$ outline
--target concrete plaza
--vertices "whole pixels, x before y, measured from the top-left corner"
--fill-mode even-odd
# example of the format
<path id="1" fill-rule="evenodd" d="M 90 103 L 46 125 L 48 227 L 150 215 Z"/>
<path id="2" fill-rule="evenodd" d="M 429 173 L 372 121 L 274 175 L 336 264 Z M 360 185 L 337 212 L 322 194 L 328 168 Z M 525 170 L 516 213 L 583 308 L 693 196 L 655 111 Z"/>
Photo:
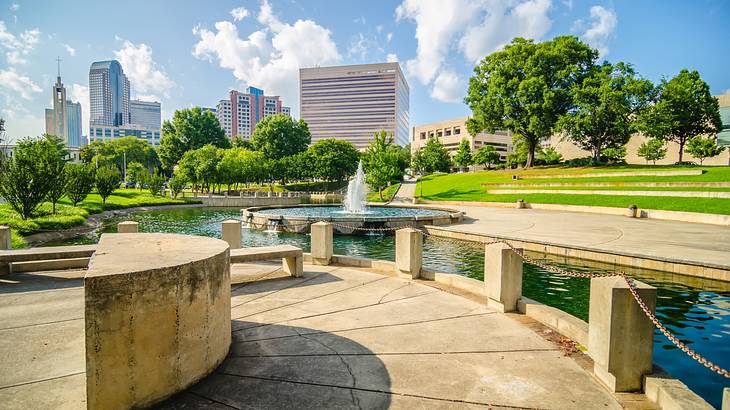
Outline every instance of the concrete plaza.
<path id="1" fill-rule="evenodd" d="M 233 343 L 228 357 L 214 373 L 183 393 L 162 404 L 162 408 L 510 408 L 621 408 L 621 404 L 636 408 L 653 408 L 641 395 L 612 395 L 594 380 L 588 357 L 565 348 L 565 339 L 523 316 L 498 313 L 468 295 L 457 295 L 429 284 L 347 267 L 305 265 L 305 274 L 299 278 L 284 277 L 276 264 L 232 265 L 232 311 Z M 83 270 L 48 273 L 4 275 L 0 295 L 0 317 L 4 318 L 0 331 L 0 401 L 4 408 L 57 408 L 76 409 L 85 407 Z"/>

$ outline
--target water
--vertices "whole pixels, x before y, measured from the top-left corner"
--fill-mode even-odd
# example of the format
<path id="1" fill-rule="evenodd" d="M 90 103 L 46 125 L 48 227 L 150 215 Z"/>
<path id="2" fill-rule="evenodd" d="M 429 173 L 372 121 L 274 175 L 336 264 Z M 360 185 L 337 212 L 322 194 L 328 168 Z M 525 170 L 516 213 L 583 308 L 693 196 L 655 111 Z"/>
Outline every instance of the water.
<path id="1" fill-rule="evenodd" d="M 669 273 L 640 269 L 628 268 L 632 277 L 657 287 L 657 316 L 668 328 L 690 347 L 724 368 L 730 368 L 730 284 L 713 280 L 688 277 Z M 143 212 L 107 221 L 102 232 L 114 232 L 116 223 L 122 220 L 137 220 L 143 232 L 173 232 L 215 237 L 220 237 L 220 221 L 239 217 L 238 209 L 188 208 L 171 210 Z M 523 278 L 523 294 L 527 297 L 558 308 L 584 320 L 588 320 L 589 280 L 556 275 L 525 263 Z M 711 404 L 720 408 L 722 387 L 730 387 L 730 381 L 706 369 L 677 349 L 662 335 L 655 331 L 654 342 L 654 362 L 682 381 Z M 472 246 L 427 239 L 424 243 L 424 266 L 432 270 L 460 274 L 483 281 L 484 256 L 482 251 Z M 394 261 L 394 236 L 371 235 L 353 236 L 335 235 L 334 240 L 334 253 Z M 242 246 L 265 246 L 285 243 L 301 247 L 307 252 L 310 247 L 310 235 L 271 232 L 247 229 L 242 232 Z M 546 261 L 550 264 L 584 272 L 607 272 L 615 270 L 613 266 L 585 261 L 571 260 L 549 255 L 531 253 L 530 256 Z M 49 245 L 95 243 L 100 233 L 95 233 Z"/>
<path id="2" fill-rule="evenodd" d="M 318 218 L 347 218 L 353 215 L 339 207 L 335 206 L 317 206 L 315 207 L 293 207 L 264 209 L 255 212 L 258 214 L 290 216 Z M 445 211 L 425 208 L 409 208 L 395 207 L 371 206 L 362 212 L 363 216 L 370 218 L 377 217 L 421 216 L 448 215 L 449 213 Z"/>
<path id="3" fill-rule="evenodd" d="M 360 161 L 355 175 L 349 182 L 347 192 L 343 202 L 343 207 L 345 212 L 351 214 L 362 214 L 366 213 L 367 197 L 367 190 L 365 180 L 365 176 L 362 165 L 362 161 Z"/>

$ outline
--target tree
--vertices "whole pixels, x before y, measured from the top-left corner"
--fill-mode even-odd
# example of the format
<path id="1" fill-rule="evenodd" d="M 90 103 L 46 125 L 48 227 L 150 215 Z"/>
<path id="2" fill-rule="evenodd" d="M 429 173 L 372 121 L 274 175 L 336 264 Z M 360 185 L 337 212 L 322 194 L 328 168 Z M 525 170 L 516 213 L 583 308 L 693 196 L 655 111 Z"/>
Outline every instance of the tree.
<path id="1" fill-rule="evenodd" d="M 59 149 L 57 138 L 49 136 L 35 140 L 28 138 L 18 143 L 13 156 L 0 163 L 0 194 L 8 203 L 24 220 L 33 217 L 36 210 L 42 204 L 57 181 L 58 175 L 62 173 L 65 165 L 64 158 L 64 151 Z"/>
<path id="2" fill-rule="evenodd" d="M 559 164 L 563 158 L 561 154 L 556 151 L 554 147 L 548 147 L 538 154 L 538 161 L 546 165 L 552 165 Z"/>
<path id="3" fill-rule="evenodd" d="M 168 182 L 168 187 L 170 188 L 171 196 L 175 198 L 182 192 L 184 188 L 186 183 L 185 179 L 181 176 L 175 174 Z"/>
<path id="4" fill-rule="evenodd" d="M 500 159 L 500 155 L 493 145 L 484 145 L 479 148 L 473 157 L 474 164 L 479 164 L 484 166 L 488 169 L 490 169 L 492 164 L 498 163 Z"/>
<path id="5" fill-rule="evenodd" d="M 679 143 L 679 163 L 682 162 L 685 145 L 689 139 L 699 135 L 715 136 L 721 129 L 722 123 L 719 111 L 719 104 L 717 99 L 711 95 L 709 86 L 701 78 L 696 70 L 690 71 L 683 69 L 679 74 L 670 80 L 663 79 L 658 88 L 658 97 L 655 103 L 647 109 L 641 117 L 640 122 L 642 130 L 648 137 Z"/>
<path id="6" fill-rule="evenodd" d="M 65 163 L 64 167 L 60 168 L 60 169 L 49 190 L 47 195 L 46 200 L 52 204 L 52 213 L 56 215 L 56 205 L 60 198 L 64 195 L 66 186 L 66 180 Z"/>
<path id="7" fill-rule="evenodd" d="M 638 149 L 637 155 L 643 158 L 647 161 L 653 161 L 653 164 L 656 165 L 656 161 L 665 158 L 667 151 L 664 141 L 657 139 L 651 139 L 641 144 Z"/>
<path id="8" fill-rule="evenodd" d="M 221 158 L 217 165 L 217 169 L 220 181 L 224 183 L 228 184 L 230 191 L 230 186 L 234 184 L 253 182 L 259 178 L 262 168 L 261 163 L 264 161 L 262 153 L 252 151 L 244 148 L 234 148 L 223 151 Z"/>
<path id="9" fill-rule="evenodd" d="M 554 132 L 558 119 L 572 108 L 571 88 L 582 80 L 597 58 L 598 52 L 573 36 L 558 36 L 551 40 L 539 43 L 517 37 L 502 49 L 487 56 L 474 68 L 475 75 L 470 78 L 466 101 L 474 114 L 467 122 L 468 130 L 473 136 L 485 130 L 493 132 L 497 129 L 506 129 L 523 136 L 527 145 L 526 166 L 533 166 L 535 150 L 541 140 L 549 138 Z"/>
<path id="10" fill-rule="evenodd" d="M 454 164 L 460 168 L 469 167 L 473 162 L 471 150 L 471 146 L 470 142 L 466 139 L 462 139 L 458 147 L 453 159 Z"/>
<path id="11" fill-rule="evenodd" d="M 116 167 L 108 166 L 104 166 L 96 169 L 95 181 L 95 185 L 98 193 L 102 199 L 103 205 L 105 205 L 107 199 L 119 186 L 121 182 L 121 177 L 120 173 Z"/>
<path id="12" fill-rule="evenodd" d="M 513 135 L 513 151 L 507 155 L 507 165 L 511 168 L 515 168 L 519 166 L 525 166 L 528 161 L 528 155 L 529 145 L 526 140 L 522 136 L 518 135 Z M 542 147 L 538 146 L 534 148 L 535 150 L 536 157 L 540 156 L 542 152 Z"/>
<path id="13" fill-rule="evenodd" d="M 725 147 L 718 146 L 716 137 L 710 137 L 704 138 L 699 135 L 688 140 L 687 145 L 687 152 L 696 158 L 700 160 L 700 165 L 702 165 L 704 159 L 713 157 L 718 155 L 724 151 Z"/>
<path id="14" fill-rule="evenodd" d="M 162 167 L 170 172 L 187 151 L 198 149 L 206 145 L 211 145 L 221 148 L 228 148 L 231 144 L 215 115 L 207 110 L 202 110 L 198 107 L 188 109 L 176 110 L 172 120 L 163 122 L 162 135 L 158 152 Z"/>
<path id="15" fill-rule="evenodd" d="M 311 141 L 311 134 L 305 121 L 304 120 L 294 121 L 292 117 L 282 114 L 275 115 L 266 117 L 257 124 L 250 141 L 255 150 L 262 152 L 267 159 L 278 159 L 296 154 L 306 150 Z"/>
<path id="16" fill-rule="evenodd" d="M 331 138 L 321 140 L 311 146 L 307 151 L 312 163 L 313 169 L 312 176 L 329 181 L 341 181 L 353 175 L 356 171 L 359 159 L 359 153 L 357 149 L 351 142 Z"/>
<path id="17" fill-rule="evenodd" d="M 427 140 L 425 145 L 421 149 L 422 152 L 423 170 L 427 175 L 435 172 L 449 172 L 452 165 L 452 161 L 448 152 L 439 139 L 435 137 L 432 137 Z"/>
<path id="18" fill-rule="evenodd" d="M 565 132 L 570 140 L 580 147 L 592 152 L 593 162 L 598 165 L 603 149 L 616 148 L 625 145 L 637 128 L 636 122 L 637 114 L 647 106 L 654 88 L 650 81 L 637 77 L 631 66 L 621 62 L 613 65 L 605 61 L 602 65 L 590 67 L 589 73 L 581 82 L 573 84 L 571 91 L 574 107 L 561 117 L 557 124 L 557 128 Z"/>
<path id="19" fill-rule="evenodd" d="M 125 160 L 127 165 L 127 173 L 129 173 L 129 164 L 137 162 L 147 169 L 153 169 L 159 166 L 160 162 L 156 151 L 147 141 L 131 136 L 127 136 L 107 141 L 95 141 L 81 148 L 80 152 L 80 156 L 83 162 L 88 163 L 93 163 L 100 166 L 112 165 L 120 170 L 124 170 Z"/>
<path id="20" fill-rule="evenodd" d="M 149 175 L 147 179 L 148 189 L 150 193 L 154 196 L 161 195 L 163 190 L 166 178 L 158 172 L 154 172 Z"/>
<path id="21" fill-rule="evenodd" d="M 129 183 L 140 186 L 144 184 L 149 174 L 148 170 L 144 166 L 138 162 L 132 162 L 127 164 L 126 175 L 126 182 Z"/>
<path id="22" fill-rule="evenodd" d="M 602 158 L 609 162 L 616 163 L 624 162 L 626 157 L 627 151 L 625 146 L 621 146 L 619 147 L 614 147 L 608 148 L 603 151 Z"/>
<path id="23" fill-rule="evenodd" d="M 185 180 L 190 181 L 195 189 L 199 186 L 210 192 L 212 184 L 220 182 L 220 176 L 218 172 L 218 165 L 224 151 L 219 149 L 212 145 L 207 145 L 200 148 L 185 153 L 179 163 L 175 175 L 182 175 Z"/>
<path id="24" fill-rule="evenodd" d="M 93 189 L 95 182 L 95 175 L 93 166 L 90 164 L 66 164 L 66 195 L 71 201 L 74 206 L 83 201 Z"/>
<path id="25" fill-rule="evenodd" d="M 367 183 L 379 192 L 380 198 L 383 201 L 382 190 L 393 181 L 403 176 L 403 171 L 400 166 L 399 151 L 392 148 L 393 144 L 392 134 L 390 136 L 384 131 L 375 133 L 373 141 L 368 146 L 362 159 Z"/>

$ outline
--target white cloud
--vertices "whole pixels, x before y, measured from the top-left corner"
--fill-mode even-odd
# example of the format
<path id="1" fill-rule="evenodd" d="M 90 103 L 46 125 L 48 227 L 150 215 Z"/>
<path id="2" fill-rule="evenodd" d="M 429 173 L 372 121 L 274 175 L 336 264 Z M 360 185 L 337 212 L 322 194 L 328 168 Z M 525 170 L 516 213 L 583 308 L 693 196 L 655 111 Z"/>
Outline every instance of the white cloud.
<path id="1" fill-rule="evenodd" d="M 366 20 L 364 16 L 360 16 L 360 17 L 353 19 L 353 23 L 358 24 L 366 25 Z"/>
<path id="2" fill-rule="evenodd" d="M 442 70 L 435 79 L 431 93 L 431 97 L 439 101 L 446 102 L 460 102 L 466 92 L 466 87 L 464 82 L 458 77 L 456 73 L 450 70 Z"/>
<path id="3" fill-rule="evenodd" d="M 292 24 L 281 22 L 274 14 L 268 2 L 263 1 L 257 19 L 265 27 L 242 38 L 239 34 L 237 27 L 229 21 L 220 21 L 215 24 L 215 29 L 211 30 L 197 26 L 193 30 L 193 34 L 200 37 L 192 52 L 196 58 L 218 63 L 220 67 L 231 70 L 235 78 L 246 84 L 263 88 L 268 94 L 281 96 L 285 105 L 292 106 L 296 112 L 298 93 L 298 68 L 319 65 L 337 64 L 341 58 L 330 31 L 311 20 L 298 20 Z"/>
<path id="4" fill-rule="evenodd" d="M 71 46 L 67 44 L 62 44 L 62 45 L 67 51 L 70 56 L 75 56 L 76 54 L 76 49 Z"/>
<path id="5" fill-rule="evenodd" d="M 376 32 L 378 33 L 382 33 L 382 32 L 384 28 L 384 26 L 382 25 L 377 25 L 376 28 Z"/>
<path id="6" fill-rule="evenodd" d="M 152 50 L 148 45 L 141 43 L 137 45 L 125 40 L 121 49 L 114 52 L 115 57 L 119 61 L 130 81 L 132 90 L 134 94 L 147 95 L 153 95 L 158 102 L 161 96 L 169 97 L 169 91 L 175 84 L 168 76 L 166 72 L 152 59 Z"/>
<path id="7" fill-rule="evenodd" d="M 12 11 L 16 11 L 19 10 L 20 6 L 18 3 L 12 3 L 9 9 Z"/>
<path id="8" fill-rule="evenodd" d="M 6 70 L 0 69 L 0 87 L 2 87 L 15 92 L 23 98 L 27 100 L 31 100 L 34 93 L 39 93 L 43 90 L 28 77 L 17 73 L 12 67 Z"/>
<path id="9" fill-rule="evenodd" d="M 387 53 L 386 60 L 388 62 L 397 62 L 399 61 L 396 53 L 389 53 L 388 55 Z"/>
<path id="10" fill-rule="evenodd" d="M 487 10 L 481 23 L 470 27 L 460 41 L 459 46 L 466 58 L 473 62 L 478 62 L 485 56 L 499 49 L 516 37 L 521 37 L 539 39 L 549 31 L 552 22 L 547 13 L 551 6 L 551 0 L 529 0 L 517 2 L 509 1 L 492 2 L 491 7 Z"/>
<path id="11" fill-rule="evenodd" d="M 387 42 L 390 43 L 392 39 L 393 35 L 392 31 L 391 33 L 390 31 L 388 34 L 387 32 L 386 39 L 387 37 Z"/>
<path id="12" fill-rule="evenodd" d="M 230 15 L 234 18 L 234 21 L 240 21 L 242 20 L 249 15 L 249 11 L 246 8 L 242 7 L 239 7 L 235 8 L 230 11 Z"/>
<path id="13" fill-rule="evenodd" d="M 404 0 L 396 9 L 396 21 L 411 20 L 416 24 L 415 37 L 418 43 L 415 59 L 407 60 L 405 64 L 407 74 L 414 77 L 424 85 L 432 84 L 431 97 L 443 101 L 458 101 L 465 88 L 464 83 L 453 71 L 446 62 L 452 50 L 457 50 L 471 63 L 477 62 L 486 55 L 502 47 L 516 36 L 539 39 L 549 31 L 552 23 L 548 13 L 552 5 L 552 0 L 483 0 L 479 1 L 457 0 L 450 1 L 434 0 Z M 389 32 L 388 41 L 391 37 Z"/>
<path id="14" fill-rule="evenodd" d="M 87 86 L 81 84 L 73 83 L 67 90 L 68 94 L 73 102 L 81 103 L 82 115 L 82 134 L 88 136 L 88 126 L 90 117 L 89 106 L 90 108 L 89 99 L 89 90 Z"/>
<path id="15" fill-rule="evenodd" d="M 360 60 L 366 60 L 373 49 L 383 54 L 384 50 L 378 45 L 376 38 L 371 38 L 366 36 L 362 33 L 359 33 L 352 37 L 347 53 L 348 57 L 357 58 Z"/>
<path id="16" fill-rule="evenodd" d="M 605 58 L 609 52 L 608 43 L 613 38 L 615 30 L 617 26 L 618 20 L 617 16 L 615 12 L 604 7 L 596 5 L 590 8 L 590 25 L 582 35 L 583 39 L 598 50 L 601 58 Z M 576 22 L 576 26 L 580 26 L 584 23 L 580 20 Z"/>
<path id="17" fill-rule="evenodd" d="M 0 47 L 6 50 L 6 58 L 11 65 L 24 64 L 28 61 L 24 58 L 33 51 L 40 40 L 41 33 L 38 29 L 26 30 L 17 36 L 8 31 L 4 21 L 0 21 Z"/>

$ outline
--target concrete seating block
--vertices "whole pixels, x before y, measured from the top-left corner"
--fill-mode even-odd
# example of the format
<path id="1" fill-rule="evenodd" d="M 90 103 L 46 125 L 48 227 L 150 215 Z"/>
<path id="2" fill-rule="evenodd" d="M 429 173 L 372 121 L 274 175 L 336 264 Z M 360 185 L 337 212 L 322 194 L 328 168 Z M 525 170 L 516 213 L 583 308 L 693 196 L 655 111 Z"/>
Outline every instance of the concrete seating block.
<path id="1" fill-rule="evenodd" d="M 289 245 L 277 245 L 279 246 L 256 247 L 233 249 L 230 252 L 230 263 L 241 263 L 263 261 L 277 259 L 281 258 L 284 271 L 290 274 L 294 277 L 299 277 L 303 275 L 303 252 L 301 248 L 296 247 Z"/>

